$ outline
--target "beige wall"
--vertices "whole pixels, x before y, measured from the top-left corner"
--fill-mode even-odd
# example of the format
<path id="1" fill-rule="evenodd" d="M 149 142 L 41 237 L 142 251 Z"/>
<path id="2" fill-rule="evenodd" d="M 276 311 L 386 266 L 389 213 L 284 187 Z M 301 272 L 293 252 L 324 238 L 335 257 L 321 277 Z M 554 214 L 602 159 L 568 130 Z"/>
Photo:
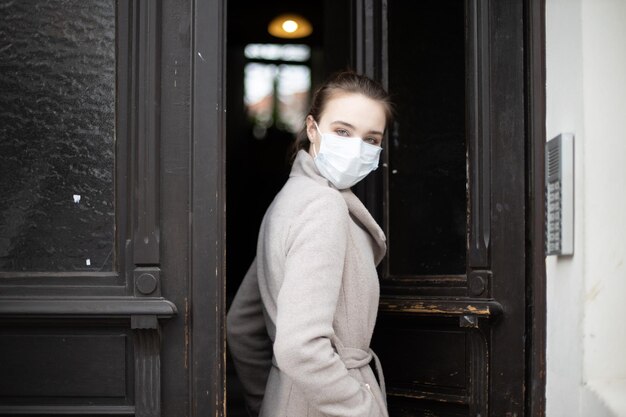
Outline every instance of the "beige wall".
<path id="1" fill-rule="evenodd" d="M 626 295 L 626 157 L 626 0 L 546 0 L 547 140 L 562 132 L 574 132 L 575 136 L 575 254 L 571 257 L 547 257 L 548 332 L 547 347 L 547 417 L 578 416 L 583 417 L 626 416 L 626 333 L 621 318 L 626 316 L 626 304 L 622 301 Z"/>

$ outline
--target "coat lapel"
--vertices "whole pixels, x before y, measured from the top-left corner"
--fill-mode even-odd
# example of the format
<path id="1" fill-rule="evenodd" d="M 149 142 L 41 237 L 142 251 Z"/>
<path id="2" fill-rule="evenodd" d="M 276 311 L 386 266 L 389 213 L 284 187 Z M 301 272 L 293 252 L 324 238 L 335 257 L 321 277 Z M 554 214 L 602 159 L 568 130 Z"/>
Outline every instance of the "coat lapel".
<path id="1" fill-rule="evenodd" d="M 374 250 L 375 264 L 378 265 L 383 258 L 386 252 L 386 239 L 385 234 L 358 197 L 349 189 L 345 189 L 340 191 L 348 206 L 349 211 L 361 224 L 369 233 L 372 237 L 375 244 Z"/>

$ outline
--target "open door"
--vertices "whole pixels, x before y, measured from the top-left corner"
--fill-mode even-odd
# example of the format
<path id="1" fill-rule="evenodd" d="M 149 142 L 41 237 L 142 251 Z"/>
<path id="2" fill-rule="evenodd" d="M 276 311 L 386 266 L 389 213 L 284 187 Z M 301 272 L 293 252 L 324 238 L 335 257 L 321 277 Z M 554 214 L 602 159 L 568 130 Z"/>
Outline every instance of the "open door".
<path id="1" fill-rule="evenodd" d="M 227 55 L 227 93 L 228 110 L 226 118 L 227 249 L 226 254 L 227 269 L 226 304 L 229 305 L 255 255 L 259 228 L 266 209 L 287 180 L 290 169 L 288 154 L 296 133 L 302 126 L 312 92 L 330 73 L 350 66 L 353 61 L 352 24 L 354 11 L 350 0 L 335 1 L 305 2 L 293 0 L 276 0 L 252 3 L 244 0 L 228 0 Z M 314 29 L 311 35 L 304 38 L 288 39 L 271 36 L 267 29 L 269 21 L 283 13 L 297 14 L 307 19 Z M 227 353 L 227 411 L 230 417 L 246 417 L 240 383 Z"/>
<path id="2" fill-rule="evenodd" d="M 384 227 L 389 241 L 388 255 L 381 269 L 381 302 L 374 343 L 384 368 L 391 416 L 520 416 L 525 414 L 526 336 L 526 297 L 525 114 L 524 5 L 520 2 L 469 1 L 455 0 L 409 2 L 397 0 L 365 2 L 364 26 L 373 29 L 361 31 L 363 50 L 359 63 L 363 71 L 384 80 L 397 103 L 397 117 L 385 144 L 383 169 L 361 187 L 361 195 Z"/>

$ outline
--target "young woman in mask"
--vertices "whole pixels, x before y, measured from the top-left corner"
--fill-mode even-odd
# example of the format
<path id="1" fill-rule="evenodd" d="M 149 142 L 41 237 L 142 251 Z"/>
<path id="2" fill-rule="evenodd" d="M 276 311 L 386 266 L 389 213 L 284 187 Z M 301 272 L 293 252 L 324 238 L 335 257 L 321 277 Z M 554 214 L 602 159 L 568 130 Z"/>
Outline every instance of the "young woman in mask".
<path id="1" fill-rule="evenodd" d="M 235 368 L 245 389 L 246 407 L 251 416 L 272 417 L 314 417 L 331 416 L 354 417 L 388 417 L 384 380 L 379 360 L 370 347 L 379 301 L 379 283 L 376 268 L 386 252 L 386 240 L 382 230 L 350 188 L 378 166 L 383 136 L 391 116 L 391 105 L 387 94 L 379 84 L 364 76 L 345 71 L 334 76 L 315 93 L 303 130 L 296 140 L 292 168 L 289 178 L 266 212 L 259 233 L 256 256 L 237 292 L 227 316 L 227 337 Z"/>

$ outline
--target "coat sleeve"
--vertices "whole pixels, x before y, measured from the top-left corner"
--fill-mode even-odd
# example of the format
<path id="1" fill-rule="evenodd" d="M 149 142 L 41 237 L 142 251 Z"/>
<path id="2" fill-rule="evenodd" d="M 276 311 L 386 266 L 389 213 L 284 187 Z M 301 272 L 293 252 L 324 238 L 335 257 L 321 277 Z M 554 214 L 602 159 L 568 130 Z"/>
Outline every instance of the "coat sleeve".
<path id="1" fill-rule="evenodd" d="M 257 278 L 257 264 L 255 259 L 247 272 L 235 296 L 227 315 L 227 339 L 235 369 L 244 389 L 245 404 L 249 415 L 253 417 L 258 416 L 265 391 L 266 384 L 272 364 L 272 343 L 267 333 L 262 307 L 262 303 Z"/>
<path id="2" fill-rule="evenodd" d="M 292 225 L 287 240 L 284 280 L 277 297 L 276 337 L 273 350 L 279 369 L 290 377 L 311 406 L 328 416 L 356 417 L 380 416 L 381 413 L 371 392 L 359 381 L 350 375 L 345 365 L 331 345 L 331 337 L 334 333 L 333 322 L 337 304 L 340 295 L 349 229 L 349 212 L 341 195 L 328 188 L 329 192 L 312 201 Z"/>

